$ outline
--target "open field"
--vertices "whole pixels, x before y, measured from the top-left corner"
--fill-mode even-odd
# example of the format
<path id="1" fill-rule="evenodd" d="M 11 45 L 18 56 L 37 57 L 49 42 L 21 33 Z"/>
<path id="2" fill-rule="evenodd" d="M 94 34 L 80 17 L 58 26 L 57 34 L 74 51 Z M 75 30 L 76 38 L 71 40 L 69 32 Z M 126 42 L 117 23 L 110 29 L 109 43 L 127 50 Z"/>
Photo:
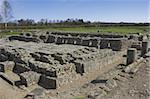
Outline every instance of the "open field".
<path id="1" fill-rule="evenodd" d="M 48 27 L 42 27 L 42 29 L 17 29 L 16 31 L 14 28 L 12 32 L 0 33 L 0 37 L 3 37 L 9 35 L 16 35 L 22 32 L 26 32 L 38 30 L 43 30 L 52 31 L 67 32 L 79 32 L 84 33 L 82 32 L 86 33 L 84 32 L 91 33 L 113 33 L 122 34 L 137 33 L 146 33 L 150 31 L 150 27 L 148 26 L 104 26 L 100 27 L 101 26 L 97 27 L 52 27 L 46 28 Z"/>
<path id="2" fill-rule="evenodd" d="M 150 29 L 148 26 L 109 26 L 105 27 L 104 26 L 100 27 L 77 27 L 73 28 L 75 27 L 67 28 L 58 28 L 60 27 L 56 28 L 49 28 L 49 30 L 54 31 L 64 31 L 79 32 L 92 32 L 97 33 L 95 32 L 104 33 L 120 33 L 118 34 L 122 33 L 120 34 L 136 33 L 144 33 L 149 31 Z"/>

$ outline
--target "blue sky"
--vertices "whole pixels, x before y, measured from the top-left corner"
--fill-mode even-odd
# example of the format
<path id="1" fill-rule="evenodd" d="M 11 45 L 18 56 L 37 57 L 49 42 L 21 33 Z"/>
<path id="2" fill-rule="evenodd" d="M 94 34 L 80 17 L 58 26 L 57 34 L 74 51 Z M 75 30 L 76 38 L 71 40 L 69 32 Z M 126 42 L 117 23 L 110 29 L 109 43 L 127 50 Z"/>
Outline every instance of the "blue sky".
<path id="1" fill-rule="evenodd" d="M 14 15 L 14 19 L 27 18 L 36 19 L 34 20 L 39 20 L 42 18 L 46 18 L 50 20 L 56 19 L 63 20 L 67 19 L 68 18 L 81 18 L 85 20 L 95 21 L 112 22 L 150 22 L 150 0 L 9 0 L 12 6 Z"/>

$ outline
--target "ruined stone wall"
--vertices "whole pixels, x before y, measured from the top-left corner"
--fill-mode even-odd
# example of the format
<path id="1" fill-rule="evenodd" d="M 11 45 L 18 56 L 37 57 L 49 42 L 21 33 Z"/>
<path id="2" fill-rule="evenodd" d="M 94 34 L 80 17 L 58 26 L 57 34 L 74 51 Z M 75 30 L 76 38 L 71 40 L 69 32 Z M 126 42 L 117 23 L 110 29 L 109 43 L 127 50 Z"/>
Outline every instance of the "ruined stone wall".
<path id="1" fill-rule="evenodd" d="M 67 34 L 61 33 L 63 34 L 57 33 L 51 33 L 53 34 L 49 34 L 43 35 L 43 34 L 36 37 L 30 36 L 31 37 L 23 36 L 15 36 L 9 37 L 9 40 L 17 40 L 29 42 L 33 41 L 34 42 L 38 42 L 40 41 L 46 43 L 55 43 L 59 45 L 62 44 L 80 45 L 84 46 L 93 47 L 104 49 L 111 49 L 115 51 L 120 51 L 120 50 L 128 48 L 129 44 L 130 44 L 127 38 L 122 37 L 124 36 L 114 35 L 102 35 L 95 37 L 97 36 L 93 37 L 95 36 L 92 37 L 88 36 L 85 35 L 91 35 L 89 34 L 80 34 L 81 35 L 83 36 L 78 36 L 79 34 L 73 34 L 74 33 Z"/>
<path id="2" fill-rule="evenodd" d="M 89 73 L 95 69 L 107 68 L 107 66 L 109 66 L 114 63 L 118 64 L 120 63 L 122 58 L 122 54 L 119 54 L 119 52 L 113 51 L 110 49 L 99 49 L 87 47 L 82 47 L 78 49 L 72 51 L 68 53 L 61 53 L 58 51 L 55 52 L 50 54 L 51 53 L 43 52 L 32 52 L 32 50 L 29 51 L 22 48 L 19 48 L 13 49 L 13 47 L 7 47 L 9 48 L 2 49 L 0 54 L 4 56 L 5 57 L 9 57 L 5 61 L 1 59 L 0 63 L 10 61 L 11 58 L 9 56 L 13 56 L 12 60 L 11 61 L 15 63 L 13 64 L 9 64 L 12 66 L 9 66 L 8 70 L 10 70 L 20 76 L 20 81 L 13 82 L 18 86 L 25 84 L 23 85 L 28 86 L 30 86 L 37 83 L 41 86 L 48 89 L 55 88 L 59 88 L 64 85 L 69 83 L 73 80 L 78 79 L 84 75 L 88 74 Z M 6 64 L 2 65 L 0 65 L 1 69 L 1 72 L 4 72 L 3 67 L 7 68 Z M 29 46 L 34 46 L 35 43 L 29 43 L 29 44 Z M 34 44 L 32 45 L 30 45 L 30 44 Z M 46 43 L 41 43 L 44 44 Z"/>
<path id="3" fill-rule="evenodd" d="M 59 36 L 66 36 L 79 37 L 95 37 L 108 38 L 124 38 L 125 36 L 124 35 L 114 34 L 107 34 L 93 33 L 72 33 L 58 32 L 52 32 L 51 34 Z"/>

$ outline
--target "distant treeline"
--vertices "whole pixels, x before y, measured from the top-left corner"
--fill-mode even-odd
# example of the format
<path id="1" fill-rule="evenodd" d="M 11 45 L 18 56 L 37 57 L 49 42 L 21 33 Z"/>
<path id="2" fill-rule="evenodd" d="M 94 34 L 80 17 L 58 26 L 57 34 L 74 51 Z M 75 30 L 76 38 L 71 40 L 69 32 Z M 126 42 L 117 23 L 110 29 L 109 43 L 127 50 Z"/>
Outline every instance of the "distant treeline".
<path id="1" fill-rule="evenodd" d="M 97 22 L 85 21 L 82 19 L 75 19 L 59 20 L 53 20 L 41 19 L 40 21 L 36 22 L 32 19 L 22 19 L 18 20 L 15 20 L 8 23 L 8 27 L 6 28 L 11 29 L 34 29 L 39 28 L 37 29 L 43 28 L 54 27 L 58 28 L 56 27 L 100 27 L 98 26 L 102 27 L 105 26 L 103 27 L 112 26 L 149 26 L 150 24 L 150 23 L 130 23 L 122 22 L 118 23 L 108 22 Z M 4 29 L 4 23 L 0 23 L 0 29 Z"/>

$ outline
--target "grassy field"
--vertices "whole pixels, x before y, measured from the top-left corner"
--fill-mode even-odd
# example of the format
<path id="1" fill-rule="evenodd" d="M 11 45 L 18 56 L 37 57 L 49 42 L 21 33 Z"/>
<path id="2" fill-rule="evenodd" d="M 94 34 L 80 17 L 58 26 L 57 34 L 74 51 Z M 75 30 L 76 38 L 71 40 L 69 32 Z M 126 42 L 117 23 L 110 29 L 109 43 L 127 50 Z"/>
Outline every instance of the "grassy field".
<path id="1" fill-rule="evenodd" d="M 0 32 L 0 38 L 5 37 L 11 35 L 17 35 L 21 32 Z"/>
<path id="2" fill-rule="evenodd" d="M 47 30 L 54 31 L 63 31 L 78 32 L 86 32 L 91 33 L 89 32 L 93 33 L 97 33 L 99 30 L 99 33 L 116 33 L 121 34 L 136 33 L 145 33 L 149 31 L 150 31 L 150 28 L 147 26 L 148 27 L 144 26 L 121 26 L 123 27 L 115 26 L 110 26 L 106 27 L 81 27 L 67 28 L 50 28 Z"/>
<path id="3" fill-rule="evenodd" d="M 106 27 L 55 27 L 55 28 L 53 27 L 41 29 L 38 29 L 38 30 L 53 31 L 69 32 L 79 32 L 83 33 L 81 32 L 94 33 L 116 33 L 121 34 L 136 33 L 146 33 L 150 31 L 150 27 L 148 26 L 106 26 L 108 27 L 104 26 Z M 35 30 L 37 29 L 23 29 L 21 30 L 14 30 L 11 32 L 5 32 L 7 33 L 0 32 L 0 37 L 3 37 L 9 35 L 17 35 L 22 32 L 36 31 Z"/>

